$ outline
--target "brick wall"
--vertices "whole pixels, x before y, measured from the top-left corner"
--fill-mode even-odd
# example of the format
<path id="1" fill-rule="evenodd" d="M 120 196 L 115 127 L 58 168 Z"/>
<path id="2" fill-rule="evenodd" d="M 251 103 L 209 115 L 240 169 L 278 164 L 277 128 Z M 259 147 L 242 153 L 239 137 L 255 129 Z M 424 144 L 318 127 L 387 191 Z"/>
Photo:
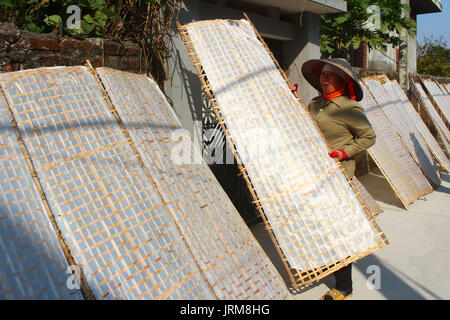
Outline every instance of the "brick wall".
<path id="1" fill-rule="evenodd" d="M 90 60 L 92 65 L 96 67 L 104 66 L 136 73 L 145 73 L 146 66 L 141 56 L 140 48 L 135 44 L 127 42 L 120 42 L 96 38 L 83 40 L 58 36 L 51 34 L 37 34 L 18 29 L 15 25 L 8 23 L 0 23 L 0 72 L 6 72 L 41 67 L 60 66 L 83 65 L 86 60 Z"/>

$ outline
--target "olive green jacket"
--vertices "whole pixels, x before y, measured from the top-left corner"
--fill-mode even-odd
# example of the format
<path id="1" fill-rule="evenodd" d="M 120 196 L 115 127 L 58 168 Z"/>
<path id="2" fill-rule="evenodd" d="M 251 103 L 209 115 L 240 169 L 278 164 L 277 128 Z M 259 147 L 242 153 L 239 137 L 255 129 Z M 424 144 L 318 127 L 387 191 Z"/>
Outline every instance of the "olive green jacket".
<path id="1" fill-rule="evenodd" d="M 352 158 L 359 153 L 369 148 L 375 143 L 376 135 L 362 108 L 358 102 L 346 96 L 340 96 L 328 102 L 323 96 L 319 96 L 312 99 L 308 106 L 308 110 L 313 118 L 316 122 L 331 150 L 344 150 L 349 158 L 341 162 L 350 178 L 354 176 L 355 168 L 355 162 Z"/>

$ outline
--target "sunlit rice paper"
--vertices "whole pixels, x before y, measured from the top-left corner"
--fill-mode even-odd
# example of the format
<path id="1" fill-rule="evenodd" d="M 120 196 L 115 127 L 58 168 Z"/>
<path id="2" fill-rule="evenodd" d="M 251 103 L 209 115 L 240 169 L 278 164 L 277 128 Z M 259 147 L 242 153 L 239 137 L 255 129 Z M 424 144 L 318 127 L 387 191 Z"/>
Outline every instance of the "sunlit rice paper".
<path id="1" fill-rule="evenodd" d="M 148 77 L 100 67 L 97 71 L 106 89 L 111 100 L 150 174 L 180 229 L 197 262 L 217 295 L 221 299 L 285 299 L 290 296 L 283 281 L 259 245 L 204 161 L 200 152 L 194 149 L 191 141 L 182 128 L 181 123 L 156 83 Z M 189 152 L 188 157 L 179 161 L 174 155 L 181 146 L 181 141 Z"/>
<path id="2" fill-rule="evenodd" d="M 391 83 L 394 90 L 402 104 L 400 104 L 400 110 L 404 115 L 407 114 L 409 118 L 408 123 L 415 126 L 425 141 L 428 147 L 436 159 L 446 172 L 450 172 L 450 162 L 442 150 L 435 138 L 430 131 L 412 104 L 409 100 L 405 93 L 400 86 L 398 82 L 394 80 Z M 440 185 L 440 178 L 436 182 Z M 430 174 L 430 178 L 433 175 L 431 170 Z M 428 170 L 430 170 L 430 166 L 428 166 Z"/>
<path id="3" fill-rule="evenodd" d="M 50 205 L 51 210 L 75 260 L 83 269 L 88 285 L 97 299 L 214 299 L 213 295 L 188 251 L 155 188 L 145 175 L 130 145 L 102 95 L 100 86 L 86 67 L 59 67 L 38 69 L 0 75 L 0 83 L 36 170 L 38 178 Z"/>
<path id="4" fill-rule="evenodd" d="M 423 80 L 422 82 L 436 103 L 441 113 L 441 115 L 442 119 L 446 121 L 446 123 L 450 123 L 450 102 L 445 95 L 441 90 L 436 82 L 432 80 Z"/>
<path id="5" fill-rule="evenodd" d="M 0 198 L 0 299 L 12 300 L 19 299 L 34 299 L 43 300 L 66 299 L 82 299 L 81 292 L 76 287 L 66 283 L 72 273 L 44 207 L 40 196 L 31 174 L 8 112 L 8 108 L 0 89 Z"/>
<path id="6" fill-rule="evenodd" d="M 398 95 L 398 91 L 394 88 L 394 84 L 387 79 L 382 82 L 374 80 L 367 80 L 366 83 L 373 94 L 388 117 L 389 120 L 405 144 L 411 155 L 419 166 L 429 178 L 436 186 L 440 185 L 440 179 L 439 170 L 430 151 L 429 150 L 424 139 L 420 133 L 415 123 L 411 118 L 408 113 L 403 107 L 403 103 L 401 99 Z"/>
<path id="7" fill-rule="evenodd" d="M 292 268 L 306 270 L 323 267 L 353 255 L 363 255 L 378 249 L 375 231 L 370 224 L 362 207 L 341 170 L 333 159 L 329 158 L 327 147 L 311 118 L 291 92 L 269 54 L 247 21 L 216 20 L 196 22 L 185 26 L 210 84 L 230 136 L 249 177 L 281 250 Z M 264 150 L 263 145 L 267 143 L 270 138 L 276 148 L 260 152 L 256 156 L 246 150 Z M 261 135 L 261 131 L 278 133 Z"/>
<path id="8" fill-rule="evenodd" d="M 450 132 L 443 120 L 440 116 L 425 92 L 420 83 L 411 83 L 413 91 L 417 93 L 419 99 L 421 99 L 423 103 L 423 107 L 424 107 L 427 113 L 433 122 L 438 132 L 441 137 L 441 142 L 446 151 L 450 153 Z"/>
<path id="9" fill-rule="evenodd" d="M 422 195 L 428 191 L 431 187 L 426 179 L 404 145 L 384 112 L 367 88 L 363 86 L 364 99 L 359 103 L 364 109 L 368 119 L 372 125 L 377 137 L 374 145 L 367 150 L 385 176 L 403 204 L 407 207 L 411 203 L 418 199 Z M 368 82 L 363 79 L 364 83 Z"/>

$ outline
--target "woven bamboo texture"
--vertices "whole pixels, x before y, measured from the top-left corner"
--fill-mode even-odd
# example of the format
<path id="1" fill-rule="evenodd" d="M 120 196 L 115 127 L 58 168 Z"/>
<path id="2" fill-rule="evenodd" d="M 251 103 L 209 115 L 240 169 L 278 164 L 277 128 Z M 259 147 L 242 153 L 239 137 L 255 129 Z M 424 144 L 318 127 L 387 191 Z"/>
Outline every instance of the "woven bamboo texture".
<path id="1" fill-rule="evenodd" d="M 9 115 L 9 108 L 0 89 L 0 188 L 1 192 L 0 213 L 0 299 L 14 300 L 19 299 L 36 299 L 40 300 L 53 299 L 83 299 L 80 290 L 70 289 L 65 285 L 70 274 L 66 273 L 69 266 L 41 200 L 40 196 L 28 167 L 26 158 L 19 144 L 18 138 Z"/>
<path id="2" fill-rule="evenodd" d="M 386 78 L 380 79 L 365 79 L 364 81 L 368 88 L 383 111 L 397 134 L 399 135 L 402 142 L 416 163 L 423 171 L 426 177 L 433 181 L 437 187 L 440 183 L 440 178 L 438 168 L 430 152 L 427 147 L 425 142 L 418 130 L 411 122 L 406 112 L 401 113 L 398 105 L 400 102 L 392 88 L 391 82 Z M 424 195 L 434 191 L 429 183 L 423 183 L 421 191 Z"/>
<path id="3" fill-rule="evenodd" d="M 187 244 L 210 284 L 219 299 L 286 299 L 289 295 L 287 288 L 272 264 L 259 245 L 204 161 L 200 152 L 194 149 L 194 145 L 184 133 L 181 123 L 156 83 L 148 77 L 100 67 L 97 71 L 107 91 L 113 105 L 139 153 L 143 163 L 179 227 Z M 188 159 L 179 162 L 172 156 L 180 142 L 179 137 L 183 138 L 182 142 L 185 150 L 190 150 Z"/>
<path id="4" fill-rule="evenodd" d="M 411 82 L 411 90 L 418 100 L 428 117 L 433 123 L 435 127 L 438 134 L 439 139 L 444 150 L 448 153 L 450 153 L 450 132 L 444 122 L 439 115 L 437 111 L 434 107 L 420 83 L 416 82 Z"/>
<path id="5" fill-rule="evenodd" d="M 394 88 L 394 83 L 388 80 L 381 83 L 385 93 L 384 97 L 390 97 L 389 101 L 386 105 L 382 105 L 383 110 L 407 147 L 412 156 L 434 187 L 438 187 L 440 185 L 441 181 L 438 167 L 429 149 L 425 140 L 419 130 L 415 122 L 409 115 L 409 113 L 404 109 L 403 102 L 396 88 Z M 397 88 L 401 89 L 397 82 Z M 378 99 L 376 95 L 374 99 Z"/>
<path id="6" fill-rule="evenodd" d="M 422 82 L 430 94 L 435 103 L 439 110 L 442 118 L 447 125 L 450 124 L 450 102 L 441 90 L 436 82 L 432 80 L 424 79 L 423 78 Z"/>
<path id="7" fill-rule="evenodd" d="M 367 116 L 377 136 L 375 144 L 367 150 L 369 154 L 380 169 L 393 189 L 396 195 L 406 208 L 411 203 L 418 199 L 424 193 L 422 185 L 431 187 L 428 182 L 411 156 L 390 123 L 386 115 L 376 101 L 366 86 L 362 85 L 364 96 L 360 104 L 364 109 Z"/>
<path id="8" fill-rule="evenodd" d="M 418 131 L 421 134 L 429 149 L 444 171 L 450 172 L 450 162 L 442 150 L 435 138 L 430 131 L 420 116 L 414 108 L 412 104 L 405 93 L 402 89 L 397 81 L 391 81 L 392 87 L 397 96 L 401 103 L 397 106 L 403 108 L 400 108 L 401 114 L 408 115 L 409 119 L 408 120 L 410 125 L 415 125 Z"/>
<path id="9" fill-rule="evenodd" d="M 443 95 L 447 100 L 450 104 L 450 95 L 445 84 L 440 83 L 437 81 L 435 82 L 437 86 L 438 86 L 441 91 Z"/>
<path id="10" fill-rule="evenodd" d="M 233 149 L 238 163 L 271 237 L 290 275 L 294 286 L 304 286 L 358 259 L 379 249 L 382 245 L 382 233 L 367 218 L 366 213 L 337 162 L 328 156 L 328 149 L 313 121 L 300 102 L 291 92 L 282 74 L 270 54 L 249 22 L 245 20 L 215 20 L 198 22 L 178 27 L 181 33 L 205 91 L 210 93 L 209 97 L 224 132 Z M 256 157 L 250 150 L 264 150 L 269 136 L 276 141 L 277 148 L 268 152 L 259 152 Z"/>
<path id="11" fill-rule="evenodd" d="M 354 185 L 357 191 L 360 195 L 363 202 L 367 207 L 368 210 L 371 215 L 375 216 L 383 212 L 383 211 L 379 205 L 376 201 L 364 186 L 356 177 L 357 176 L 353 176 L 352 179 Z"/>
<path id="12" fill-rule="evenodd" d="M 76 261 L 83 271 L 96 299 L 213 299 L 214 295 L 204 280 L 199 269 L 182 240 L 180 234 L 151 182 L 147 179 L 124 133 L 111 112 L 93 75 L 84 67 L 38 69 L 0 75 L 0 83 L 16 122 L 56 221 Z"/>

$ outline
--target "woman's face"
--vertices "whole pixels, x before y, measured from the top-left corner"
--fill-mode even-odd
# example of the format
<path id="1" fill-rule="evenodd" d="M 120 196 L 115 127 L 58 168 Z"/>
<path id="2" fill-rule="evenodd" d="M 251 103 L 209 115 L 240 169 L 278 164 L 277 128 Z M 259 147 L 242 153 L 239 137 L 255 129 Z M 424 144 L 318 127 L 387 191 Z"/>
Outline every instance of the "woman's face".
<path id="1" fill-rule="evenodd" d="M 343 86 L 345 82 L 342 78 L 332 71 L 326 70 L 321 73 L 320 78 L 320 83 L 322 90 L 323 94 L 330 94 Z"/>

